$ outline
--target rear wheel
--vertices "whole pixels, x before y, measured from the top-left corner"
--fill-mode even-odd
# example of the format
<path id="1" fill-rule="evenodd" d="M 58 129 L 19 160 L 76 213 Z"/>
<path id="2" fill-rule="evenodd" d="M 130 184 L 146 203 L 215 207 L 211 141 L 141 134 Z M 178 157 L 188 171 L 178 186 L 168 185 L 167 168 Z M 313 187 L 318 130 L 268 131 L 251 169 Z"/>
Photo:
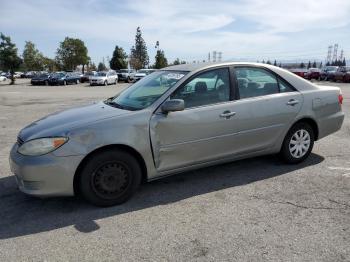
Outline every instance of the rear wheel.
<path id="1" fill-rule="evenodd" d="M 314 142 L 314 134 L 313 130 L 309 124 L 302 122 L 296 124 L 290 129 L 285 138 L 281 149 L 280 154 L 284 161 L 288 163 L 294 164 L 299 163 L 305 160 L 310 154 L 312 150 Z"/>
<path id="2" fill-rule="evenodd" d="M 81 192 L 84 198 L 91 203 L 98 206 L 109 206 L 121 204 L 127 201 L 136 191 L 141 181 L 141 169 L 137 160 L 130 154 L 126 152 L 117 150 L 111 150 L 109 151 L 101 152 L 89 160 L 82 170 L 79 183 Z"/>

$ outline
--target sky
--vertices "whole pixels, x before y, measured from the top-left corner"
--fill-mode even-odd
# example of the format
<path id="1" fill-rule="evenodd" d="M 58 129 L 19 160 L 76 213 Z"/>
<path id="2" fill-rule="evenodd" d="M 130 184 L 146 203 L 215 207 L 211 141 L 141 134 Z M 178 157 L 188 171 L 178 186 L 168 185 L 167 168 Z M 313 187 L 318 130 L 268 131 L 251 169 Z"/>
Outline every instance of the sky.
<path id="1" fill-rule="evenodd" d="M 170 63 L 177 58 L 187 61 L 198 61 L 207 60 L 209 51 L 221 51 L 223 60 L 257 61 L 268 60 L 296 61 L 314 59 L 321 61 L 326 58 L 328 45 L 339 43 L 338 55 L 343 48 L 345 57 L 350 58 L 350 0 L 234 0 L 129 0 L 9 0 L 0 0 L 0 31 L 9 36 L 16 44 L 21 54 L 26 41 L 32 41 L 44 55 L 53 58 L 60 42 L 67 36 L 82 39 L 89 50 L 89 55 L 96 64 L 104 58 L 110 57 L 116 45 L 123 47 L 128 54 L 134 42 L 136 28 L 140 26 L 147 46 L 151 62 L 153 62 L 156 51 L 155 46 L 156 41 L 160 41 L 160 46 Z"/>

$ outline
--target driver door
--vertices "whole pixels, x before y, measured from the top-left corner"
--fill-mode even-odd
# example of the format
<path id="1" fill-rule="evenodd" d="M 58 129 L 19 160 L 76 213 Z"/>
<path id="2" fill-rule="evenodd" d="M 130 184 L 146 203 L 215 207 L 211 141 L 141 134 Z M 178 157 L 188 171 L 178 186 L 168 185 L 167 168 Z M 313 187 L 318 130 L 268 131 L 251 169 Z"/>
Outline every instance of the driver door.
<path id="1" fill-rule="evenodd" d="M 226 155 L 233 145 L 234 141 L 231 136 L 234 113 L 232 110 L 233 101 L 230 101 L 231 91 L 230 71 L 228 67 L 224 67 L 203 72 L 193 78 L 186 84 L 177 89 L 170 97 L 172 99 L 183 99 L 185 103 L 185 110 L 166 114 L 157 111 L 152 117 L 150 123 L 150 132 L 156 168 L 160 172 L 201 163 L 215 159 L 219 159 Z"/>

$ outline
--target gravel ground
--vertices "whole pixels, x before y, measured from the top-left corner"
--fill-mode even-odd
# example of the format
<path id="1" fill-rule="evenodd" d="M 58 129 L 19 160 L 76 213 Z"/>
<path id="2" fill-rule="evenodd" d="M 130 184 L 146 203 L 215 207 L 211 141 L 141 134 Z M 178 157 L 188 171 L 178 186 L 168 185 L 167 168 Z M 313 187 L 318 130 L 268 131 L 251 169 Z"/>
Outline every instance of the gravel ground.
<path id="1" fill-rule="evenodd" d="M 340 131 L 317 142 L 311 156 L 302 164 L 290 166 L 282 164 L 275 156 L 261 157 L 203 169 L 174 176 L 143 185 L 135 197 L 124 205 L 108 208 L 95 208 L 76 198 L 37 199 L 24 195 L 17 190 L 8 162 L 9 149 L 15 141 L 18 131 L 31 122 L 50 113 L 76 105 L 84 104 L 112 96 L 128 85 L 121 84 L 105 87 L 91 87 L 86 84 L 55 87 L 34 87 L 29 85 L 27 80 L 18 80 L 14 87 L 0 83 L 0 261 L 198 261 L 350 261 L 350 84 L 335 84 L 342 88 L 344 99 L 343 109 L 347 116 Z"/>

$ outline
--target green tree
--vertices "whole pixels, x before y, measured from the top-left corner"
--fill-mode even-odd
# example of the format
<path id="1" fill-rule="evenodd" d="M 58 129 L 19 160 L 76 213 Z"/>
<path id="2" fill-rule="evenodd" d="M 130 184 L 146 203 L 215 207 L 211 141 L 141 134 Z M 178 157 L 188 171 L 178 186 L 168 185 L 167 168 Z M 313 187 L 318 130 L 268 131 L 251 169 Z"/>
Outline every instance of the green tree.
<path id="1" fill-rule="evenodd" d="M 302 62 L 301 61 L 300 68 L 305 68 L 305 64 Z"/>
<path id="2" fill-rule="evenodd" d="M 110 68 L 115 70 L 119 70 L 127 67 L 127 55 L 123 49 L 123 48 L 116 46 L 111 59 L 110 62 Z"/>
<path id="3" fill-rule="evenodd" d="M 97 71 L 97 67 L 96 67 L 95 63 L 92 62 L 89 66 L 89 70 L 92 71 Z"/>
<path id="4" fill-rule="evenodd" d="M 135 45 L 131 48 L 130 63 L 133 68 L 137 70 L 144 68 L 149 64 L 149 57 L 147 51 L 147 47 L 145 42 L 142 36 L 142 33 L 140 27 L 137 27 L 137 29 L 135 39 Z"/>
<path id="5" fill-rule="evenodd" d="M 158 50 L 156 55 L 155 58 L 155 63 L 154 68 L 159 69 L 163 68 L 167 66 L 168 66 L 167 60 L 164 54 L 164 51 L 162 50 Z"/>
<path id="6" fill-rule="evenodd" d="M 103 71 L 107 70 L 107 69 L 104 63 L 100 62 L 98 65 L 97 70 L 99 71 Z"/>
<path id="7" fill-rule="evenodd" d="M 0 33 L 0 67 L 1 69 L 6 71 L 10 71 L 11 77 L 11 81 L 10 83 L 11 85 L 15 83 L 14 72 L 14 71 L 20 67 L 22 61 L 20 57 L 19 57 L 17 53 L 18 49 L 17 49 L 15 44 L 11 42 L 11 38 L 8 36 L 6 36 L 2 33 Z"/>
<path id="8" fill-rule="evenodd" d="M 79 65 L 83 65 L 83 74 L 84 72 L 84 65 L 88 64 L 89 60 L 88 53 L 88 51 L 83 41 L 79 39 L 77 39 L 66 37 L 63 42 L 60 42 L 60 45 L 58 49 L 57 48 L 56 60 L 63 70 L 73 70 Z"/>
<path id="9" fill-rule="evenodd" d="M 312 65 L 313 68 L 316 68 L 317 66 L 316 61 L 314 61 Z"/>
<path id="10" fill-rule="evenodd" d="M 180 63 L 180 59 L 178 58 L 177 57 L 173 63 L 173 65 L 179 65 Z"/>
<path id="11" fill-rule="evenodd" d="M 344 57 L 342 64 L 344 66 L 346 66 L 346 59 Z"/>
<path id="12" fill-rule="evenodd" d="M 274 64 L 272 65 L 277 66 L 277 62 L 278 61 L 274 60 Z"/>
<path id="13" fill-rule="evenodd" d="M 319 65 L 319 68 L 322 68 L 323 67 L 323 63 L 322 61 Z"/>
<path id="14" fill-rule="evenodd" d="M 309 61 L 307 67 L 307 69 L 311 68 L 311 61 Z"/>
<path id="15" fill-rule="evenodd" d="M 30 41 L 26 41 L 22 56 L 23 56 L 23 59 L 24 69 L 28 71 L 32 70 L 35 71 L 39 71 L 44 69 L 44 65 L 45 59 L 42 53 L 36 48 L 34 43 Z"/>
<path id="16" fill-rule="evenodd" d="M 268 59 L 266 63 L 267 64 L 271 65 L 271 63 Z"/>

